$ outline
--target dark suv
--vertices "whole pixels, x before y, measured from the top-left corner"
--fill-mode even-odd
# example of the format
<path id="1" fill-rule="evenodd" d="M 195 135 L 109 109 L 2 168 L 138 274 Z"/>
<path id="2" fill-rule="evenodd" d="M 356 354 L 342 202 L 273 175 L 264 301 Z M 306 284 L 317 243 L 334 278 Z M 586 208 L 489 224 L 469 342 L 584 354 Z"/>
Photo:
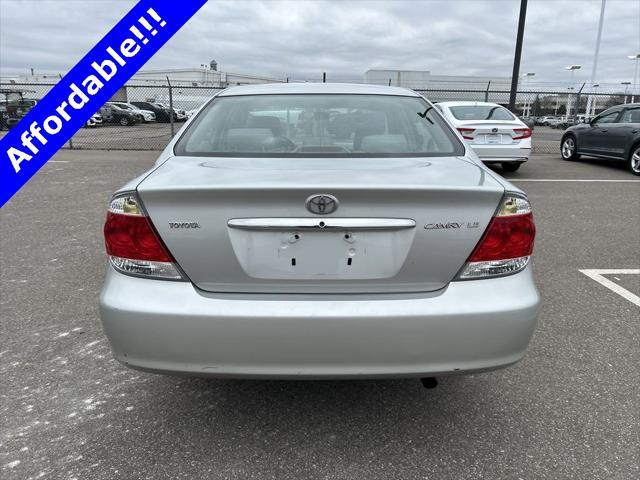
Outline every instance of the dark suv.
<path id="1" fill-rule="evenodd" d="M 138 101 L 132 101 L 131 104 L 143 110 L 153 111 L 155 113 L 157 122 L 162 122 L 166 123 L 171 121 L 171 115 L 173 115 L 175 122 L 176 118 L 175 113 L 166 108 L 161 107 L 153 103 Z"/>
<path id="2" fill-rule="evenodd" d="M 117 123 L 123 126 L 131 126 L 141 122 L 140 117 L 132 112 L 129 111 L 108 103 L 103 106 L 99 111 L 100 115 L 102 116 L 105 123 Z"/>
<path id="3" fill-rule="evenodd" d="M 582 155 L 608 159 L 626 161 L 631 172 L 636 175 L 640 175 L 640 103 L 619 105 L 606 110 L 587 123 L 582 123 L 568 128 L 561 139 L 561 155 L 564 160 L 578 160 Z"/>

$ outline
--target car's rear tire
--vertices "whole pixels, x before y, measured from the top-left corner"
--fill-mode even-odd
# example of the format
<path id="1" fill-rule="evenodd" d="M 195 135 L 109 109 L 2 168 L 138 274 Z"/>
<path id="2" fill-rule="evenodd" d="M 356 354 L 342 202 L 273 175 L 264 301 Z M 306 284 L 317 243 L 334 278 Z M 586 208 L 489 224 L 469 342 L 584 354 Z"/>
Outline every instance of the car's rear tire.
<path id="1" fill-rule="evenodd" d="M 575 137 L 572 135 L 568 135 L 562 139 L 560 151 L 562 158 L 567 161 L 572 161 L 579 160 L 580 156 L 576 153 L 577 151 L 577 143 Z"/>
<path id="2" fill-rule="evenodd" d="M 514 162 L 503 162 L 501 165 L 504 172 L 513 172 L 517 171 L 520 167 L 522 163 Z"/>
<path id="3" fill-rule="evenodd" d="M 640 143 L 632 147 L 629 156 L 629 161 L 628 165 L 630 170 L 632 174 L 640 176 Z"/>
<path id="4" fill-rule="evenodd" d="M 122 117 L 119 122 L 121 126 L 128 126 L 129 124 L 130 123 L 128 118 L 124 117 Z"/>

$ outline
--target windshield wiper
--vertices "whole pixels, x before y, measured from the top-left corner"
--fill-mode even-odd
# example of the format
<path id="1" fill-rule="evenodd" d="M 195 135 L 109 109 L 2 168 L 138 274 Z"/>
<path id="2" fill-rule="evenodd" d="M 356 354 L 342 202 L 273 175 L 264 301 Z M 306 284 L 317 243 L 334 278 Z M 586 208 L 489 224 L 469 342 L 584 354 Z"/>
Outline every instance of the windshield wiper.
<path id="1" fill-rule="evenodd" d="M 495 111 L 499 108 L 501 107 L 497 106 L 495 107 L 494 107 L 490 110 L 488 116 L 484 119 L 486 120 L 490 119 L 493 115 Z"/>
<path id="2" fill-rule="evenodd" d="M 433 106 L 429 106 L 423 113 L 418 112 L 417 114 L 422 118 L 427 120 L 428 121 L 433 125 L 434 123 L 431 119 L 426 117 L 429 111 L 433 109 Z"/>

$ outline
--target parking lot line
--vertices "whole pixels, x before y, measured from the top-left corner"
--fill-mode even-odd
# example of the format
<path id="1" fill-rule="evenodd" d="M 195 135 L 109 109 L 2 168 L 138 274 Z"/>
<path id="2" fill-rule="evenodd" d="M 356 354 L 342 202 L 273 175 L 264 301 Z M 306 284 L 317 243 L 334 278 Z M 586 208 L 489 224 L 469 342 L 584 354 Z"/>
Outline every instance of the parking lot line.
<path id="1" fill-rule="evenodd" d="M 506 178 L 511 182 L 574 182 L 581 183 L 579 182 L 590 183 L 640 183 L 640 180 L 624 179 L 530 179 Z"/>
<path id="2" fill-rule="evenodd" d="M 640 275 L 640 269 L 585 269 L 579 271 L 609 289 L 638 306 L 640 306 L 640 297 L 636 295 L 612 281 L 604 277 L 604 275 L 624 275 L 633 274 Z"/>

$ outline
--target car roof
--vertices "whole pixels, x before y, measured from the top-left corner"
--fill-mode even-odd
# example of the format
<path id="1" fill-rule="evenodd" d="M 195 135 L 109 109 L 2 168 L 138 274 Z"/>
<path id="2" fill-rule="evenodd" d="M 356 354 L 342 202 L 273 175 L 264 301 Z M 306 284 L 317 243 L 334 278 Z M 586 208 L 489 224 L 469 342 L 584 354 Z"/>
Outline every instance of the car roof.
<path id="1" fill-rule="evenodd" d="M 226 89 L 219 94 L 219 96 L 258 95 L 281 94 L 356 94 L 387 95 L 420 97 L 420 95 L 413 91 L 405 88 L 366 84 L 330 83 L 272 83 L 268 84 L 263 84 L 236 86 Z"/>
<path id="2" fill-rule="evenodd" d="M 495 103 L 488 102 L 472 101 L 446 101 L 444 102 L 438 102 L 439 105 L 448 106 L 446 107 L 457 106 L 502 106 Z"/>

